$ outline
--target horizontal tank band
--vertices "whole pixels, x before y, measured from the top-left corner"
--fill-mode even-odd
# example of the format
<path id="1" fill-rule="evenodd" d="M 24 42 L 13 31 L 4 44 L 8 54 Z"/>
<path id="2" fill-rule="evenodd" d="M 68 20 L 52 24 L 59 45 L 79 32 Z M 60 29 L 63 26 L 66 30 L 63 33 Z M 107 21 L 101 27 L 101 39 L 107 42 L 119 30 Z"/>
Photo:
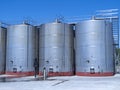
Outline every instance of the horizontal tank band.
<path id="1" fill-rule="evenodd" d="M 102 33 L 103 31 L 102 30 L 100 31 L 95 30 L 97 31 L 92 31 L 80 32 L 76 33 L 76 35 L 80 36 L 80 34 L 87 35 L 96 35 L 96 32 Z"/>
<path id="2" fill-rule="evenodd" d="M 73 46 L 69 47 L 71 46 L 68 47 L 66 44 L 66 46 L 62 46 L 56 47 L 50 46 L 52 47 L 48 46 L 50 47 L 39 47 L 42 48 L 73 48 Z"/>
<path id="3" fill-rule="evenodd" d="M 74 75 L 73 72 L 50 72 L 46 75 L 51 76 L 73 76 Z M 38 75 L 43 76 L 43 73 L 41 72 L 38 73 L 40 74 Z"/>
<path id="4" fill-rule="evenodd" d="M 80 45 L 76 48 L 82 48 L 79 46 L 86 47 L 96 47 L 102 45 L 98 43 L 95 43 L 95 45 L 85 44 L 78 44 Z"/>
<path id="5" fill-rule="evenodd" d="M 20 76 L 18 75 L 23 76 L 33 76 L 34 75 L 34 71 L 30 71 L 28 72 L 7 72 L 4 74 L 11 75 L 17 75 Z"/>
<path id="6" fill-rule="evenodd" d="M 44 35 L 51 36 L 73 36 L 73 33 L 72 32 L 68 32 L 68 34 L 66 30 L 66 33 L 60 32 L 50 32 L 52 33 L 44 32 L 45 33 L 41 32 L 40 35 L 41 36 L 46 36 Z"/>
<path id="7" fill-rule="evenodd" d="M 0 72 L 0 74 L 5 74 L 5 72 Z"/>
<path id="8" fill-rule="evenodd" d="M 100 20 L 96 19 L 92 19 L 88 20 L 84 20 L 80 22 L 77 23 L 79 24 L 87 22 L 105 22 L 105 19 L 98 19 Z"/>
<path id="9" fill-rule="evenodd" d="M 115 74 L 112 72 L 106 72 L 100 73 L 94 72 L 96 73 L 84 72 L 76 72 L 76 75 L 79 76 L 113 76 Z"/>
<path id="10" fill-rule="evenodd" d="M 22 26 L 34 26 L 30 24 L 27 24 L 23 23 L 25 24 L 20 24 L 8 26 L 11 27 Z"/>
<path id="11" fill-rule="evenodd" d="M 44 33 L 42 34 L 41 32 L 40 37 L 43 37 L 47 35 L 48 36 L 57 36 L 57 37 L 61 36 L 59 37 L 64 36 L 73 36 L 73 34 L 58 34 L 60 33 L 54 34 L 55 33 L 48 34 Z"/>

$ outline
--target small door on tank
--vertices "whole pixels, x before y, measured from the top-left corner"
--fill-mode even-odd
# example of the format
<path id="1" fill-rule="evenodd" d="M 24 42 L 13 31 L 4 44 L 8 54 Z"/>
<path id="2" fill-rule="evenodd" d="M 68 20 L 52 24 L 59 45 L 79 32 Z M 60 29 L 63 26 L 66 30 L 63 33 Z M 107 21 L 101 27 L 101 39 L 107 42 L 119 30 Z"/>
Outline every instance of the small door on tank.
<path id="1" fill-rule="evenodd" d="M 17 68 L 13 68 L 13 72 L 16 73 L 17 72 Z"/>
<path id="2" fill-rule="evenodd" d="M 53 67 L 49 67 L 49 72 L 52 73 L 53 73 Z"/>
<path id="3" fill-rule="evenodd" d="M 90 70 L 90 74 L 95 74 L 95 71 L 94 67 L 91 67 Z"/>

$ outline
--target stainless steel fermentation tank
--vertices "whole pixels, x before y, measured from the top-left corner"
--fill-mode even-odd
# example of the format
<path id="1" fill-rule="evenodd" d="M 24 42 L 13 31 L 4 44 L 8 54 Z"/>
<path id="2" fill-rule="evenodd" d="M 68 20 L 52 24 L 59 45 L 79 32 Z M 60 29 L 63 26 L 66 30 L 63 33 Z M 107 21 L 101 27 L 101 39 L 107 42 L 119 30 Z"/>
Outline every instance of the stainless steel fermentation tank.
<path id="1" fill-rule="evenodd" d="M 8 27 L 7 36 L 7 48 L 6 65 L 6 74 L 10 74 L 23 75 L 33 75 L 34 73 L 34 69 L 33 64 L 36 57 L 37 59 L 36 46 L 36 31 L 34 26 L 27 24 L 20 24 L 18 25 L 12 25 Z"/>
<path id="2" fill-rule="evenodd" d="M 76 32 L 75 30 L 76 37 L 76 41 L 75 43 L 76 47 L 75 46 L 76 54 L 76 75 L 87 76 L 110 76 L 114 74 L 114 69 L 113 52 L 113 44 L 112 29 L 111 22 L 104 20 L 98 20 L 95 19 L 91 20 L 81 21 L 81 22 L 76 24 Z"/>
<path id="3" fill-rule="evenodd" d="M 39 59 L 40 61 L 39 66 L 40 64 L 39 70 L 39 74 L 41 75 L 43 74 L 43 70 L 44 68 L 48 76 L 64 76 L 64 75 L 66 76 L 73 75 L 73 43 L 74 45 L 73 40 L 73 26 L 68 24 L 62 23 L 57 21 L 52 23 L 43 24 L 40 26 L 39 35 Z"/>
<path id="4" fill-rule="evenodd" d="M 6 55 L 6 33 L 7 29 L 4 27 L 0 26 L 0 74 L 4 74 L 5 72 L 5 63 L 6 59 L 5 61 Z"/>

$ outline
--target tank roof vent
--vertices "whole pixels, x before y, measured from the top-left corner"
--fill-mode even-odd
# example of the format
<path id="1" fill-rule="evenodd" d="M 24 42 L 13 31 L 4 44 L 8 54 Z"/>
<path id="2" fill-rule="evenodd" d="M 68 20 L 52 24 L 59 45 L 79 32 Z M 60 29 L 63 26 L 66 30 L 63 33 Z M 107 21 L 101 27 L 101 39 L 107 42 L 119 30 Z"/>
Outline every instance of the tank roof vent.
<path id="1" fill-rule="evenodd" d="M 31 25 L 27 22 L 29 21 L 24 20 L 26 21 L 23 21 L 23 24 L 27 25 Z"/>
<path id="2" fill-rule="evenodd" d="M 58 18 L 54 20 L 56 21 L 54 22 L 58 23 L 62 23 L 61 22 Z"/>
<path id="3" fill-rule="evenodd" d="M 93 15 L 91 19 L 94 20 L 97 18 L 94 16 Z"/>

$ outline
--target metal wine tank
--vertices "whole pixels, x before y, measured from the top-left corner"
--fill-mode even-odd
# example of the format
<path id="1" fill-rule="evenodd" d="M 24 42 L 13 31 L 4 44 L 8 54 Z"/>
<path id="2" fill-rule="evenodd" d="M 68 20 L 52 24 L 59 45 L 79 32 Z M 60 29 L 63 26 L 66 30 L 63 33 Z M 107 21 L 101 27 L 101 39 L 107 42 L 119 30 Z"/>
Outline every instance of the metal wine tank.
<path id="1" fill-rule="evenodd" d="M 113 52 L 113 44 L 112 29 L 111 22 L 109 21 L 98 19 L 91 19 L 93 20 L 88 20 L 82 21 L 76 24 L 76 32 L 75 30 L 76 38 L 76 44 L 75 42 L 76 47 L 75 52 L 76 50 L 76 75 L 87 76 L 110 76 L 114 74 L 114 69 Z"/>
<path id="2" fill-rule="evenodd" d="M 10 74 L 25 75 L 33 75 L 34 73 L 34 68 L 33 66 L 35 58 L 37 58 L 36 55 L 36 32 L 35 27 L 29 24 L 23 23 L 25 24 L 13 25 L 12 25 L 8 27 L 7 36 L 7 49 L 6 66 L 6 74 Z"/>
<path id="3" fill-rule="evenodd" d="M 59 76 L 64 75 L 62 76 L 66 75 L 65 76 L 73 75 L 73 47 L 74 49 L 73 44 L 74 44 L 73 39 L 73 26 L 68 24 L 57 21 L 52 23 L 43 24 L 40 26 L 39 35 L 39 59 L 40 61 L 39 66 L 40 64 L 39 70 L 39 74 L 42 75 L 43 73 L 43 69 L 45 69 L 48 76 Z"/>

